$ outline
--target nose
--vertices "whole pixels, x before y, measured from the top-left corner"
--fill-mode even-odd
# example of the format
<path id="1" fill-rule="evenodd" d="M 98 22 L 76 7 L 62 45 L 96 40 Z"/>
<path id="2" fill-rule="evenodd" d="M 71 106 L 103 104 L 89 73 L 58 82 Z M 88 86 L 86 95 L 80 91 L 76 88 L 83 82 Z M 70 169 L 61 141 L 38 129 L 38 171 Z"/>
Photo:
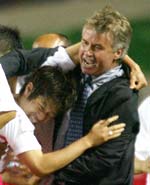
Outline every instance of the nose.
<path id="1" fill-rule="evenodd" d="M 89 46 L 87 46 L 84 51 L 84 53 L 88 56 L 93 56 L 93 52 L 91 47 Z"/>
<path id="2" fill-rule="evenodd" d="M 48 114 L 44 113 L 40 114 L 38 114 L 37 117 L 37 121 L 40 123 L 46 123 L 49 119 L 49 118 Z"/>
<path id="3" fill-rule="evenodd" d="M 35 116 L 31 115 L 29 116 L 28 116 L 30 120 L 33 124 L 36 124 L 37 122 L 37 118 L 36 120 Z"/>
<path id="4" fill-rule="evenodd" d="M 40 123 L 44 123 L 48 121 L 48 117 L 47 114 L 42 113 L 38 112 L 39 113 L 33 113 L 29 115 L 28 116 L 30 120 L 33 124 Z"/>

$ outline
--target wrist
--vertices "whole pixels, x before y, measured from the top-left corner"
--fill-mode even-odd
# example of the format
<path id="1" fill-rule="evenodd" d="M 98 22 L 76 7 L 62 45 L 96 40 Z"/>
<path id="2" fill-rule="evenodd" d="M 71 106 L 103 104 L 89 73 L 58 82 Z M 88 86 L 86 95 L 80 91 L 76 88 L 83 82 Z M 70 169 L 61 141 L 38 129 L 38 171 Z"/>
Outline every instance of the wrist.
<path id="1" fill-rule="evenodd" d="M 136 64 L 132 65 L 131 70 L 134 70 L 141 71 L 140 68 L 140 66 L 139 65 L 135 63 Z"/>
<path id="2" fill-rule="evenodd" d="M 93 147 L 92 138 L 91 139 L 90 134 L 87 134 L 87 135 L 83 137 L 84 143 L 84 144 L 86 147 L 86 149 L 88 149 L 92 147 Z"/>

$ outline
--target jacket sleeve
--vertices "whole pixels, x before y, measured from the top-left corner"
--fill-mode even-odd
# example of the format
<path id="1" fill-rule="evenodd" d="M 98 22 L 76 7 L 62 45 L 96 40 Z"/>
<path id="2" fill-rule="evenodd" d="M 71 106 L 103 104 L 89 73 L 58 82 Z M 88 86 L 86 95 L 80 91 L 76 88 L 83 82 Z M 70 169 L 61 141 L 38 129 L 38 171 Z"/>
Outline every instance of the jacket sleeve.
<path id="1" fill-rule="evenodd" d="M 52 48 L 48 49 L 44 48 L 36 48 L 38 49 L 26 50 L 15 50 L 1 57 L 0 58 L 0 62 L 7 77 L 17 76 L 19 75 L 23 75 L 27 74 L 37 68 L 46 60 L 48 56 L 53 56 L 55 52 L 56 52 L 58 48 Z"/>
<path id="2" fill-rule="evenodd" d="M 122 158 L 125 152 L 127 152 L 129 146 L 136 134 L 138 130 L 138 125 L 137 102 L 137 94 L 133 92 L 128 88 L 116 89 L 114 88 L 105 98 L 105 102 L 99 113 L 99 114 L 103 115 L 101 119 L 107 118 L 115 114 L 119 114 L 119 119 L 118 123 L 121 122 L 125 122 L 126 126 L 125 130 L 121 136 L 115 139 L 109 141 L 98 147 L 91 149 L 87 151 L 81 156 L 65 168 L 58 172 L 58 178 L 65 181 L 70 182 L 77 184 L 84 184 L 91 181 L 91 179 L 95 180 L 97 177 L 100 178 L 106 177 L 106 174 L 108 174 L 114 170 L 115 165 L 118 165 Z"/>

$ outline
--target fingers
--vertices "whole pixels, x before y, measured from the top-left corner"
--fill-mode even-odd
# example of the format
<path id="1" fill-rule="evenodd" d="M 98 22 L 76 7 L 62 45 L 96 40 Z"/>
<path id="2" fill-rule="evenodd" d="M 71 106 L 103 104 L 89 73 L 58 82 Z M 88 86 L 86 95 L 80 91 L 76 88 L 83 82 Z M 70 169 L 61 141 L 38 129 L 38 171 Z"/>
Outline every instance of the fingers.
<path id="1" fill-rule="evenodd" d="M 148 85 L 147 82 L 138 82 L 136 79 L 135 81 L 131 80 L 130 81 L 130 85 L 131 83 L 130 87 L 131 89 L 135 89 L 138 90 Z"/>
<path id="2" fill-rule="evenodd" d="M 133 89 L 137 89 L 137 85 L 139 84 L 138 81 L 135 76 L 132 76 L 132 78 L 130 78 L 130 88 Z"/>
<path id="3" fill-rule="evenodd" d="M 124 130 L 125 128 L 125 124 L 123 123 L 119 123 L 121 124 L 115 125 L 108 127 L 108 140 L 118 137 L 119 137 Z"/>
<path id="4" fill-rule="evenodd" d="M 145 74 L 142 74 L 138 76 L 136 76 L 132 74 L 131 78 L 130 79 L 130 88 L 133 89 L 139 90 L 140 89 L 148 85 L 148 83 L 144 75 Z"/>
<path id="5" fill-rule="evenodd" d="M 106 126 L 110 125 L 111 123 L 117 120 L 118 120 L 119 116 L 118 115 L 114 115 L 116 116 L 113 116 L 107 119 L 103 120 L 100 121 L 100 124 L 102 124 Z"/>

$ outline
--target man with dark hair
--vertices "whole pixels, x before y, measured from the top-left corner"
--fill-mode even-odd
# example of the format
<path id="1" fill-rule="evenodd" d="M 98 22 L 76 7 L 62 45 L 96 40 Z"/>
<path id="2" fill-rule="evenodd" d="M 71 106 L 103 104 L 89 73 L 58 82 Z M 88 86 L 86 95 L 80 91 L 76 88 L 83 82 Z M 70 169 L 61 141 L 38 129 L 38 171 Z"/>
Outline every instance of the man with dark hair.
<path id="1" fill-rule="evenodd" d="M 47 66 L 38 69 L 26 78 L 25 83 L 22 88 L 19 94 L 15 96 L 18 103 L 23 109 L 33 124 L 34 123 L 42 123 L 47 121 L 56 117 L 57 113 L 59 113 L 63 112 L 67 110 L 71 107 L 74 97 L 75 99 L 76 91 L 74 85 L 74 83 L 71 83 L 71 79 L 68 79 L 66 75 L 60 70 L 53 67 Z M 34 102 L 34 107 L 35 111 L 34 111 L 32 106 Z"/>
<path id="2" fill-rule="evenodd" d="M 19 30 L 17 28 L 7 27 L 9 26 L 0 25 L 0 56 L 5 54 L 9 52 L 14 49 L 22 49 L 23 47 L 23 43 L 22 43 Z"/>
<path id="3" fill-rule="evenodd" d="M 2 25 L 0 23 L 0 56 L 2 56 L 14 49 L 22 49 L 23 47 L 22 41 L 21 39 L 19 30 L 17 28 L 13 28 L 8 26 Z M 9 112 L 4 112 L 0 114 L 0 118 L 2 122 L 1 123 L 0 128 L 1 128 L 9 121 L 15 117 L 16 113 L 15 111 L 7 111 Z M 13 87 L 13 77 L 10 81 Z"/>
<path id="4" fill-rule="evenodd" d="M 23 45 L 20 33 L 18 28 L 16 27 L 11 27 L 3 25 L 0 25 L 0 56 L 2 56 L 15 49 L 23 49 Z M 16 80 L 17 78 L 13 76 L 12 78 L 9 78 L 8 82 L 9 82 L 12 92 L 14 92 L 16 87 Z M 9 61 L 9 65 L 11 66 L 12 65 L 11 61 Z"/>

